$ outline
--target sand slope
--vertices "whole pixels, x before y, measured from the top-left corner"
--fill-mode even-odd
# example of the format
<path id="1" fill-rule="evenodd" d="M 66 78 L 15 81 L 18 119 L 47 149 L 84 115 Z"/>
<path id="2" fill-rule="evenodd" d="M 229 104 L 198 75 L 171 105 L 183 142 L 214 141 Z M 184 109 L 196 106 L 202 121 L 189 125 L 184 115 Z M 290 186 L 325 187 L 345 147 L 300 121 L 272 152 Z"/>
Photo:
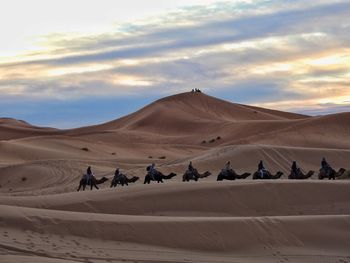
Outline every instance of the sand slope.
<path id="1" fill-rule="evenodd" d="M 234 258 L 239 262 L 282 260 L 296 262 L 308 262 L 322 258 L 334 262 L 340 260 L 349 260 L 348 247 L 350 240 L 348 229 L 350 223 L 349 190 L 350 182 L 340 182 L 332 184 L 325 182 L 280 182 L 229 183 L 177 184 L 141 186 L 116 191 L 106 190 L 102 191 L 44 196 L 0 198 L 1 217 L 0 230 L 7 239 L 2 248 L 10 254 L 16 251 L 18 255 L 32 255 L 71 260 L 85 258 L 106 261 L 115 260 L 119 257 L 143 261 L 147 256 L 151 262 L 164 261 L 229 262 Z M 44 247 L 40 245 L 44 239 L 48 241 Z M 86 251 L 86 247 L 93 247 L 93 251 Z M 67 247 L 66 240 L 74 245 Z M 100 239 L 104 242 L 97 244 Z M 73 247 L 77 252 L 72 253 Z"/>
<path id="2" fill-rule="evenodd" d="M 184 93 L 161 99 L 125 117 L 103 124 L 69 130 L 35 127 L 25 122 L 6 118 L 0 120 L 0 262 L 339 262 L 350 262 L 350 184 L 349 180 L 319 181 L 316 175 L 305 181 L 287 180 L 291 162 L 296 159 L 305 172 L 309 170 L 319 171 L 321 157 L 325 157 L 335 169 L 350 168 L 350 113 L 345 113 L 313 117 L 232 103 L 200 93 Z M 285 174 L 279 180 L 253 181 L 251 176 L 244 180 L 216 182 L 216 176 L 229 159 L 237 173 L 255 172 L 259 161 L 264 160 L 266 168 L 273 172 L 281 171 Z M 100 191 L 76 192 L 79 180 L 89 164 L 98 178 L 105 176 L 110 180 L 100 186 Z M 165 173 L 176 172 L 177 176 L 160 184 L 144 185 L 145 167 L 155 161 L 159 170 Z M 129 176 L 139 176 L 140 180 L 126 187 L 108 188 L 116 166 Z M 200 172 L 211 171 L 212 175 L 197 182 L 182 183 L 182 175 L 191 160 Z M 347 171 L 340 179 L 349 177 Z"/>

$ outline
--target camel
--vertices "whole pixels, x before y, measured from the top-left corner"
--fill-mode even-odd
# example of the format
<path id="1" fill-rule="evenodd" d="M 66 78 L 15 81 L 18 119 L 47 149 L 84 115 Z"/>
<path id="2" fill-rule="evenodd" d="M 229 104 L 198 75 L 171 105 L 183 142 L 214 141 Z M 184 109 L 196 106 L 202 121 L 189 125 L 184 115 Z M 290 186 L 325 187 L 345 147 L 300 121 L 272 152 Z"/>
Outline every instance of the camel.
<path id="1" fill-rule="evenodd" d="M 80 191 L 81 187 L 83 187 L 83 192 L 88 184 L 89 186 L 90 184 L 91 188 L 90 190 L 94 189 L 92 188 L 95 187 L 96 189 L 100 189 L 96 186 L 99 184 L 101 184 L 107 181 L 109 179 L 105 177 L 100 178 L 102 179 L 96 179 L 93 175 L 91 178 L 89 181 L 90 182 L 87 182 L 86 175 L 83 175 L 83 177 L 80 181 L 79 186 L 77 190 L 78 191 Z"/>
<path id="2" fill-rule="evenodd" d="M 237 174 L 233 169 L 229 169 L 229 170 L 222 169 L 218 175 L 217 177 L 217 181 L 227 180 L 244 179 L 251 175 L 251 173 L 244 173 L 241 175 Z"/>
<path id="3" fill-rule="evenodd" d="M 165 175 L 158 171 L 156 171 L 153 178 L 148 172 L 146 176 L 145 175 L 144 184 L 148 183 L 149 185 L 151 181 L 157 181 L 157 183 L 163 183 L 163 180 L 167 180 L 172 178 L 177 175 L 174 173 L 170 173 L 169 175 Z"/>
<path id="4" fill-rule="evenodd" d="M 187 169 L 183 176 L 183 182 L 193 180 L 198 181 L 199 178 L 204 178 L 209 176 L 212 174 L 208 171 L 207 171 L 202 174 L 201 174 L 195 169 L 194 168 L 194 172 L 192 172 L 192 173 L 188 170 Z"/>
<path id="5" fill-rule="evenodd" d="M 270 171 L 265 171 L 265 173 L 263 178 L 261 178 L 261 175 L 259 171 L 256 171 L 253 175 L 253 179 L 275 179 L 279 179 L 283 174 L 283 172 L 279 171 L 274 175 L 269 172 Z"/>
<path id="6" fill-rule="evenodd" d="M 345 172 L 346 170 L 344 168 L 340 168 L 338 172 L 337 173 L 334 169 L 330 168 L 330 173 L 329 171 L 328 175 L 324 169 L 320 169 L 318 176 L 319 179 L 321 180 L 325 178 L 328 178 L 329 180 L 333 179 L 334 181 L 336 177 L 342 176 Z"/>
<path id="7" fill-rule="evenodd" d="M 140 179 L 138 178 L 140 177 L 135 176 L 131 178 L 128 178 L 126 175 L 122 174 L 117 175 L 119 176 L 114 176 L 114 178 L 112 180 L 110 187 L 115 187 L 119 184 L 123 186 L 124 186 L 124 184 L 128 186 L 128 183 L 133 183 Z"/>
<path id="8" fill-rule="evenodd" d="M 288 175 L 288 179 L 307 179 L 311 177 L 315 172 L 315 171 L 310 170 L 309 172 L 305 174 L 300 170 L 299 169 L 299 173 L 296 175 L 291 172 L 289 176 Z"/>

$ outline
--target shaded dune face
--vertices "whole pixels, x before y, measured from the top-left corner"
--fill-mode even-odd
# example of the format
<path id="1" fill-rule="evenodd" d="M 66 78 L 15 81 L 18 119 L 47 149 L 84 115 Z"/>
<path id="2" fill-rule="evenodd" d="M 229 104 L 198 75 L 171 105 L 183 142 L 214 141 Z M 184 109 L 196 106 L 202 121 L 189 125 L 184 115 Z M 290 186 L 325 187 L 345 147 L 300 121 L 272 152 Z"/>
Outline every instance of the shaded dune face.
<path id="1" fill-rule="evenodd" d="M 0 204 L 4 204 L 63 211 L 110 214 L 125 215 L 197 217 L 250 217 L 273 216 L 328 215 L 350 214 L 350 207 L 346 201 L 350 196 L 348 191 L 349 183 L 338 181 L 331 184 L 324 181 L 313 180 L 302 181 L 274 180 L 272 181 L 254 181 L 218 182 L 214 181 L 205 183 L 185 183 L 179 182 L 160 185 L 135 185 L 118 190 L 110 189 L 103 191 L 98 191 L 79 193 L 75 192 L 62 195 L 54 195 L 15 197 L 11 199 L 0 197 Z M 266 198 L 270 202 L 261 202 Z"/>
<path id="2" fill-rule="evenodd" d="M 195 259 L 201 255 L 210 261 L 230 262 L 234 256 L 240 262 L 248 262 L 257 258 L 267 262 L 274 259 L 277 251 L 285 258 L 292 260 L 297 257 L 298 262 L 308 262 L 327 252 L 324 256 L 331 260 L 338 259 L 346 260 L 349 240 L 346 229 L 350 222 L 348 201 L 349 197 L 349 182 L 300 181 L 246 182 L 241 181 L 237 183 L 219 183 L 215 182 L 190 184 L 176 183 L 165 185 L 151 185 L 146 188 L 141 185 L 136 186 L 132 189 L 123 188 L 119 191 L 102 191 L 26 197 L 8 197 L 0 196 L 0 207 L 2 214 L 0 233 L 14 239 L 16 243 L 7 242 L 6 246 L 2 248 L 10 254 L 13 247 L 17 248 L 15 256 L 25 255 L 30 256 L 32 251 L 40 251 L 40 256 L 51 258 L 73 259 L 77 257 L 97 258 L 102 261 L 113 257 L 139 259 L 138 253 L 142 253 L 142 257 L 148 256 L 151 261 L 160 261 L 164 252 L 170 260 L 178 262 L 187 262 L 183 257 Z M 99 254 L 92 254 L 86 250 L 91 247 L 98 250 Z M 24 247 L 30 241 L 30 247 Z M 72 243 L 67 247 L 67 241 Z"/>

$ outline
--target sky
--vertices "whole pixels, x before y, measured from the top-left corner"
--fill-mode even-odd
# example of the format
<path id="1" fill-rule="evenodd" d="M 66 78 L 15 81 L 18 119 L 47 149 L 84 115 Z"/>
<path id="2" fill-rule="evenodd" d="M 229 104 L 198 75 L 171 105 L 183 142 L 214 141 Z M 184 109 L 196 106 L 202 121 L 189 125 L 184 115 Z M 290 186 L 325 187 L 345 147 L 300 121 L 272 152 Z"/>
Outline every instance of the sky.
<path id="1" fill-rule="evenodd" d="M 305 1 L 297 0 L 245 0 L 225 1 L 203 0 L 149 0 L 145 1 L 135 0 L 122 1 L 116 0 L 62 0 L 58 1 L 36 0 L 1 0 L 0 16 L 0 117 L 9 117 L 25 120 L 35 125 L 68 128 L 90 125 L 112 120 L 134 111 L 159 98 L 197 88 L 210 95 L 234 102 L 312 115 L 318 115 L 350 111 L 350 2 L 326 0 Z"/>

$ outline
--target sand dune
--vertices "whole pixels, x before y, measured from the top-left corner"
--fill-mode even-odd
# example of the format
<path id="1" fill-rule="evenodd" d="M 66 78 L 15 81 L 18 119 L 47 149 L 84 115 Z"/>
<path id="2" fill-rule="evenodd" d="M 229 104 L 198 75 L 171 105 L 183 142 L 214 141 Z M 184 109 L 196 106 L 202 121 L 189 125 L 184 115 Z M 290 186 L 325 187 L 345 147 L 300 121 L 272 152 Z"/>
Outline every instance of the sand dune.
<path id="1" fill-rule="evenodd" d="M 57 129 L 51 128 L 42 127 L 38 127 L 31 125 L 25 121 L 8 118 L 0 118 L 0 141 L 3 140 L 7 140 L 21 138 L 37 136 L 44 135 L 52 135 L 56 133 Z"/>
<path id="2" fill-rule="evenodd" d="M 219 123 L 255 120 L 289 120 L 307 118 L 307 116 L 270 110 L 227 102 L 201 93 L 184 93 L 164 98 L 157 101 L 132 114 L 117 120 L 100 125 L 76 129 L 69 131 L 70 134 L 77 134 L 101 131 L 121 129 L 144 131 L 160 134 L 174 134 L 178 135 L 192 133 L 199 131 L 205 133 L 207 125 L 210 127 Z"/>
<path id="3" fill-rule="evenodd" d="M 7 206 L 1 206 L 1 210 L 7 213 L 2 217 L 7 227 L 20 226 L 19 229 L 35 232 L 45 231 L 47 233 L 59 235 L 70 235 L 91 238 L 101 238 L 109 240 L 175 248 L 195 250 L 224 251 L 233 251 L 248 250 L 252 247 L 262 250 L 264 246 L 274 246 L 295 248 L 299 247 L 315 247 L 328 250 L 336 248 L 346 253 L 348 249 L 349 236 L 342 230 L 350 224 L 350 216 L 339 215 L 329 216 L 312 216 L 304 217 L 300 216 L 288 217 L 244 217 L 240 218 L 230 217 L 199 217 L 195 218 L 179 217 L 126 216 L 120 215 L 98 214 L 55 211 L 44 209 L 22 208 Z M 321 241 L 329 238 L 333 239 L 331 244 Z M 220 241 L 211 242 L 216 235 Z M 190 235 L 194 238 L 186 238 Z M 333 224 L 329 224 L 331 220 Z"/>
<path id="4" fill-rule="evenodd" d="M 75 192 L 65 194 L 18 197 L 0 197 L 0 204 L 36 208 L 77 212 L 112 214 L 131 215 L 147 215 L 195 217 L 243 217 L 321 215 L 341 215 L 350 213 L 350 208 L 347 201 L 350 197 L 349 189 L 350 181 L 340 181 L 330 184 L 325 181 L 292 181 L 284 180 L 261 182 L 254 181 L 246 182 L 241 180 L 236 182 L 223 182 L 181 183 L 171 183 L 159 185 L 134 185 L 117 190 L 113 189 L 80 193 Z"/>
<path id="5" fill-rule="evenodd" d="M 339 179 L 348 178 L 349 170 L 335 181 L 319 181 L 316 174 L 308 180 L 298 181 L 287 180 L 291 162 L 296 159 L 303 170 L 319 170 L 321 157 L 325 157 L 334 168 L 350 168 L 350 114 L 345 113 L 313 117 L 227 102 L 201 93 L 183 93 L 159 100 L 125 117 L 103 124 L 67 130 L 36 127 L 22 121 L 5 118 L 0 119 L 0 262 L 7 262 L 343 262 L 350 262 L 349 246 L 350 242 L 350 181 Z M 96 176 L 112 179 L 116 165 L 128 176 L 139 176 L 140 180 L 126 187 L 109 188 L 110 180 L 99 186 L 100 190 L 76 192 L 79 180 L 90 164 Z M 266 168 L 272 172 L 283 171 L 282 179 L 267 181 L 253 181 L 251 176 L 244 180 L 216 182 L 216 176 L 229 159 L 237 173 L 256 172 L 258 161 L 264 160 Z M 154 161 L 163 173 L 176 172 L 177 176 L 160 184 L 144 185 L 145 167 Z M 197 182 L 182 183 L 182 176 L 190 160 L 200 172 L 211 171 L 212 175 Z"/>
<path id="6" fill-rule="evenodd" d="M 67 251 L 67 247 L 63 247 L 65 240 L 81 240 L 75 244 L 80 254 L 100 238 L 110 246 L 118 246 L 117 250 L 107 251 L 115 257 L 126 254 L 126 259 L 131 253 L 143 251 L 149 246 L 155 246 L 151 249 L 169 254 L 166 261 L 183 261 L 183 255 L 189 256 L 190 251 L 203 252 L 208 261 L 216 261 L 212 257 L 219 261 L 228 262 L 235 256 L 241 262 L 249 262 L 253 257 L 268 262 L 279 257 L 300 262 L 307 262 L 310 258 L 317 261 L 318 257 L 324 256 L 332 260 L 347 260 L 350 237 L 346 230 L 350 223 L 348 182 L 339 182 L 332 184 L 325 182 L 296 182 L 281 181 L 273 182 L 190 184 L 173 184 L 157 186 L 135 187 L 118 191 L 109 191 L 78 193 L 44 196 L 0 198 L 2 218 L 0 226 L 4 235 L 10 236 L 17 241 L 1 248 L 11 251 L 12 246 L 25 246 L 23 235 L 30 241 L 27 245 L 31 251 L 43 251 L 47 257 L 56 257 L 74 259 Z M 44 249 L 37 244 L 44 236 L 53 243 Z M 160 260 L 161 256 L 152 255 L 151 262 Z M 104 261 L 107 257 L 99 253 L 96 257 Z M 107 252 L 101 244 L 94 249 Z M 24 234 L 17 234 L 17 229 Z M 83 255 L 90 255 L 91 251 Z"/>

